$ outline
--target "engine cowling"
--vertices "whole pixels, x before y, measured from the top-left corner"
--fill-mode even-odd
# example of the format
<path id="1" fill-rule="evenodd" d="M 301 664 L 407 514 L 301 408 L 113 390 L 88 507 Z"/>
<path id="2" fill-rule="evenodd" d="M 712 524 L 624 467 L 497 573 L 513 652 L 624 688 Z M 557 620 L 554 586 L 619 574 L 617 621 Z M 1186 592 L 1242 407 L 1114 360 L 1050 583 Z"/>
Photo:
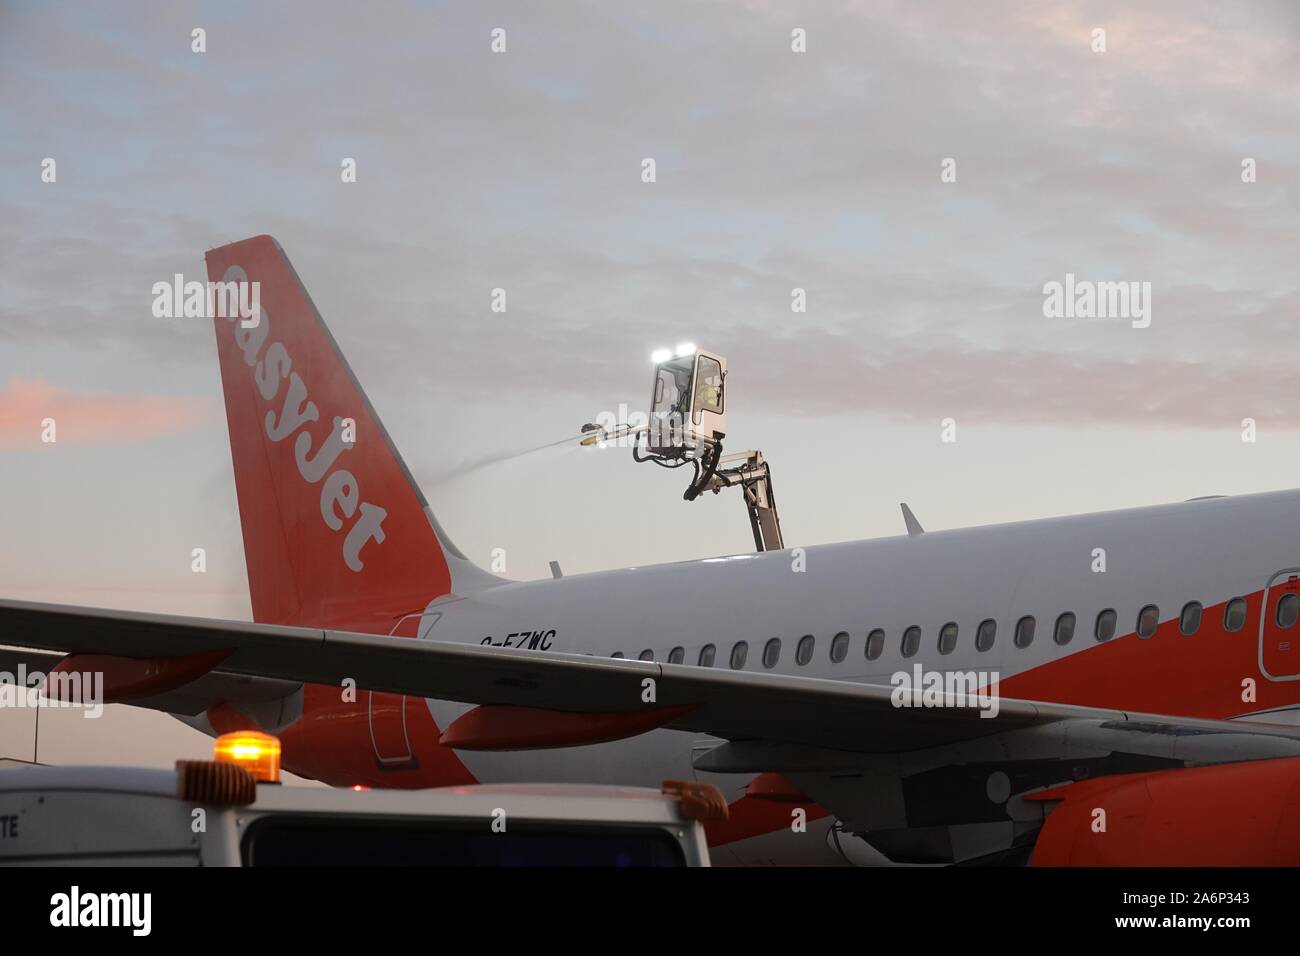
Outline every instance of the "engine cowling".
<path id="1" fill-rule="evenodd" d="M 1257 761 L 1105 777 L 1025 795 L 1028 800 L 1057 801 L 1039 835 L 1031 861 L 1035 866 L 1300 866 L 1300 757 Z"/>

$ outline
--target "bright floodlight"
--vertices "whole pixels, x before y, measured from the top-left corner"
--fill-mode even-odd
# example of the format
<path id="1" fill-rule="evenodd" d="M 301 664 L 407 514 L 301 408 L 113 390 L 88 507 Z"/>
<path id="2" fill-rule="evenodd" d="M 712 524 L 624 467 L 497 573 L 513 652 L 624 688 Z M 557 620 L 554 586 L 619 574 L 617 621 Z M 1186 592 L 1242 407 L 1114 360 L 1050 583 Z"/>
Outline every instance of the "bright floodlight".
<path id="1" fill-rule="evenodd" d="M 676 357 L 683 357 L 695 354 L 696 348 L 693 343 L 684 343 L 678 344 L 676 348 Z"/>
<path id="2" fill-rule="evenodd" d="M 672 351 L 666 348 L 658 349 L 653 352 L 651 357 L 654 364 L 660 364 L 672 358 Z"/>

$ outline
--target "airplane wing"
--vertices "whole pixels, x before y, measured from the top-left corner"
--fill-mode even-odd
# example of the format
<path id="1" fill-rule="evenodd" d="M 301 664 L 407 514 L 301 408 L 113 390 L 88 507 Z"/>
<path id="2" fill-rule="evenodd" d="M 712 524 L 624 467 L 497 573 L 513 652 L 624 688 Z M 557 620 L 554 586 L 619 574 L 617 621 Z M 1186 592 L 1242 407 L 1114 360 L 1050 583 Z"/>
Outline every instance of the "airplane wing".
<path id="1" fill-rule="evenodd" d="M 177 688 L 162 693 L 133 696 L 123 701 L 135 706 L 181 715 L 194 716 L 225 702 L 236 702 L 251 707 L 273 703 L 293 696 L 302 686 L 301 681 L 283 680 L 213 670 Z M 0 673 L 21 674 L 20 667 L 28 674 L 47 674 L 67 656 L 62 652 L 29 648 L 0 647 Z"/>
<path id="2" fill-rule="evenodd" d="M 152 662 L 214 659 L 221 663 L 164 692 L 126 702 L 189 714 L 226 701 L 244 712 L 291 713 L 302 682 L 340 685 L 350 677 L 358 688 L 478 704 L 443 730 L 443 743 L 457 749 L 512 749 L 592 743 L 663 727 L 713 736 L 718 744 L 696 750 L 696 771 L 753 775 L 751 792 L 772 781 L 798 806 L 837 818 L 829 835 L 847 860 L 867 846 L 898 862 L 1022 861 L 1108 865 L 1273 862 L 1290 865 L 1300 858 L 1300 828 L 1288 825 L 1300 808 L 1300 727 L 1240 721 L 1207 720 L 1000 698 L 996 712 L 968 706 L 898 707 L 893 688 L 827 680 L 326 630 L 0 601 L 0 643 L 19 648 L 0 652 L 0 661 L 49 664 L 68 655 Z M 1203 828 L 1207 794 L 1238 811 L 1216 815 L 1214 846 L 1179 836 Z M 1097 813 L 1117 812 L 1120 839 L 1096 840 Z M 722 843 L 753 835 L 742 819 L 710 837 Z M 538 739 L 535 728 L 550 723 L 550 739 Z"/>
<path id="3" fill-rule="evenodd" d="M 705 733 L 734 742 L 766 742 L 800 747 L 805 761 L 834 763 L 827 753 L 900 754 L 1019 731 L 1084 724 L 1100 732 L 1145 735 L 1162 754 L 1206 761 L 1300 754 L 1300 727 L 1187 718 L 1000 698 L 995 717 L 973 706 L 897 707 L 893 688 L 830 680 L 295 627 L 7 601 L 0 601 L 0 644 L 49 652 L 155 659 L 229 650 L 220 666 L 181 689 L 192 707 L 220 696 L 237 703 L 245 693 L 265 698 L 294 690 L 303 682 L 340 685 L 346 678 L 369 690 L 472 703 L 584 714 L 624 714 L 656 708 L 673 716 L 657 726 Z M 743 745 L 716 754 L 711 770 L 771 769 L 771 754 L 747 756 Z M 165 709 L 157 701 L 129 701 Z"/>

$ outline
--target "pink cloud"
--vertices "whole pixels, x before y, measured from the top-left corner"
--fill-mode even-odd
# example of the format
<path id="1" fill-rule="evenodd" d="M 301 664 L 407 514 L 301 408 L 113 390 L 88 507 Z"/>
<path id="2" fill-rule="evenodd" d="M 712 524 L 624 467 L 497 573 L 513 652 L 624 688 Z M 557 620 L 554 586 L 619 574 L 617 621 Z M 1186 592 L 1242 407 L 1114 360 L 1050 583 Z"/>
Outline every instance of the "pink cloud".
<path id="1" fill-rule="evenodd" d="M 91 392 L 73 392 L 50 384 L 43 379 L 25 379 L 14 377 L 0 392 L 0 449 L 10 449 L 40 446 L 46 419 L 54 420 L 56 442 L 80 445 L 148 440 L 192 427 L 207 418 L 203 404 L 198 398 L 181 396 L 131 396 Z"/>

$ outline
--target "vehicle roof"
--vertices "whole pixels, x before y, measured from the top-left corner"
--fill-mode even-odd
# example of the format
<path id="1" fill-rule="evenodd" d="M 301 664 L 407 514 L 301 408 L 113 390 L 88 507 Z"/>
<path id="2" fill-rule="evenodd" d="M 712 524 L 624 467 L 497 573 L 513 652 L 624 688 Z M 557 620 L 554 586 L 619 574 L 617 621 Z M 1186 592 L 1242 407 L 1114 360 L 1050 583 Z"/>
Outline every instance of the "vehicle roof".
<path id="1" fill-rule="evenodd" d="M 596 785 L 560 784 L 511 784 L 463 786 L 415 790 L 354 790 L 312 786 L 261 784 L 256 802 L 246 809 L 253 812 L 285 812 L 423 815 L 486 818 L 503 809 L 506 816 L 526 819 L 541 818 L 570 821 L 681 824 L 687 821 L 680 814 L 677 798 L 650 789 Z M 173 770 L 100 766 L 72 766 L 68 767 L 27 767 L 0 771 L 0 792 L 49 790 L 122 793 L 175 798 L 178 780 Z"/>
<path id="2" fill-rule="evenodd" d="M 330 788 L 260 786 L 255 810 L 314 812 L 353 812 L 367 814 L 442 815 L 488 819 L 501 810 L 507 817 L 605 823 L 614 822 L 672 824 L 683 824 L 677 799 L 649 789 L 590 785 L 517 784 L 460 786 L 419 790 L 342 790 Z"/>
<path id="3" fill-rule="evenodd" d="M 108 790 L 145 795 L 175 796 L 177 787 L 176 775 L 173 770 L 107 766 L 30 766 L 1 770 L 0 775 L 0 791 L 9 791 L 39 789 L 48 790 Z"/>

